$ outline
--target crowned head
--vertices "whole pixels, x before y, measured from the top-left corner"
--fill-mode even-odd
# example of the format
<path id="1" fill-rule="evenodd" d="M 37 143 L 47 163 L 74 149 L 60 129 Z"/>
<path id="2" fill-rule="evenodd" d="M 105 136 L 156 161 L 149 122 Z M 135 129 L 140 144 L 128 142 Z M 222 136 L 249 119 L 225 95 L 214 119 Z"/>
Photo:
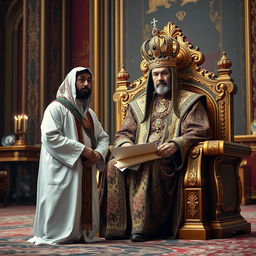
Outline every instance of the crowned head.
<path id="1" fill-rule="evenodd" d="M 179 51 L 179 44 L 176 39 L 166 35 L 161 35 L 159 30 L 155 27 L 154 27 L 152 31 L 152 33 L 153 37 L 149 40 L 147 40 L 142 44 L 141 48 L 141 52 L 142 56 L 146 62 L 147 67 L 148 66 L 149 70 L 156 68 L 168 66 L 169 67 L 176 67 L 176 56 L 178 55 Z"/>

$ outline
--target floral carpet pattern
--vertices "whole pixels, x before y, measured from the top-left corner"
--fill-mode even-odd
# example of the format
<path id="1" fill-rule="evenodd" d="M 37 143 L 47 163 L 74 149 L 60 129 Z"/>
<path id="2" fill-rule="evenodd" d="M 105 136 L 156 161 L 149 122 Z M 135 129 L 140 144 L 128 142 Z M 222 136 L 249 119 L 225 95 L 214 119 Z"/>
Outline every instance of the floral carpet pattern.
<path id="1" fill-rule="evenodd" d="M 176 255 L 241 255 L 245 256 L 250 255 L 256 255 L 256 205 L 242 206 L 242 214 L 252 225 L 252 233 L 246 234 L 226 239 L 215 239 L 203 241 L 201 240 L 158 240 L 141 243 L 134 243 L 129 240 L 111 241 L 106 241 L 103 239 L 100 243 L 88 244 L 81 243 L 75 244 L 53 246 L 47 245 L 41 246 L 36 246 L 27 242 L 32 235 L 33 222 L 35 210 L 35 206 L 22 206 L 0 207 L 0 255 L 28 255 L 72 255 L 76 256 L 89 255 L 99 255 L 103 256 L 116 255 Z"/>

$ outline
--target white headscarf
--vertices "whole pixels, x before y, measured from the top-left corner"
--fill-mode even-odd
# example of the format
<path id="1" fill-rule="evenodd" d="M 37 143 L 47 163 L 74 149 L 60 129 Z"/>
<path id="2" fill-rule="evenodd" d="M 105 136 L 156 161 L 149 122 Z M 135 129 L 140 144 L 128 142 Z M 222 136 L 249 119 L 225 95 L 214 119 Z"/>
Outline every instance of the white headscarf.
<path id="1" fill-rule="evenodd" d="M 78 71 L 87 70 L 91 75 L 93 80 L 93 75 L 91 70 L 87 67 L 78 67 L 74 68 L 69 72 L 60 86 L 57 92 L 56 98 L 65 98 L 70 101 L 71 104 L 76 107 L 79 112 L 83 115 L 87 112 L 91 102 L 91 97 L 92 93 L 90 94 L 89 98 L 83 101 L 83 102 L 77 99 L 76 98 L 76 75 Z M 92 91 L 92 87 L 91 90 Z"/>

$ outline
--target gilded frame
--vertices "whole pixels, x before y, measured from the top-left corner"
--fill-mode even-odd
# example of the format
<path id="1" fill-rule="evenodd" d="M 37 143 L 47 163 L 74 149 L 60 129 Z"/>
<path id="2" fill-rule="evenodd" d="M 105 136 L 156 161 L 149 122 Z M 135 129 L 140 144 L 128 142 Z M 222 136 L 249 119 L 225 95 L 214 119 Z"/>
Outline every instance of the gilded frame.
<path id="1" fill-rule="evenodd" d="M 250 12 L 251 10 L 250 1 L 244 1 L 245 5 L 244 7 L 245 13 L 245 53 L 246 73 L 246 96 L 247 102 L 246 106 L 247 122 L 247 134 L 251 134 L 251 123 L 253 120 L 253 116 L 255 116 L 256 114 L 253 110 L 252 107 L 252 89 L 253 91 L 252 84 L 252 72 L 251 53 L 252 55 L 251 46 L 251 23 Z"/>

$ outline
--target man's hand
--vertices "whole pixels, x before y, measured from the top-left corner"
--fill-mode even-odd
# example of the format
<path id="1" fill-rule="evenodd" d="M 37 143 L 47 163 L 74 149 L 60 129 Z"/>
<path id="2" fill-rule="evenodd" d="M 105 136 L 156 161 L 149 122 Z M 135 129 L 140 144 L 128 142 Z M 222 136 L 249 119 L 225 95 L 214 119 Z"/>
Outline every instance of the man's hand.
<path id="1" fill-rule="evenodd" d="M 157 153 L 160 156 L 165 157 L 169 157 L 175 153 L 178 149 L 177 145 L 175 144 L 177 143 L 171 142 L 169 143 L 165 143 L 160 146 L 159 147 Z"/>
<path id="2" fill-rule="evenodd" d="M 85 147 L 83 151 L 82 150 L 82 155 L 90 161 L 92 161 L 93 160 L 95 156 L 94 155 L 94 151 L 89 147 Z"/>
<path id="3" fill-rule="evenodd" d="M 101 159 L 101 154 L 97 151 L 93 151 L 92 149 L 93 158 L 91 159 L 88 158 L 87 161 L 84 162 L 84 167 L 90 167 L 95 164 Z"/>
<path id="4" fill-rule="evenodd" d="M 98 151 L 94 151 L 94 154 L 95 158 L 94 156 L 95 162 L 96 163 L 101 159 L 101 155 Z"/>
<path id="5" fill-rule="evenodd" d="M 125 143 L 120 146 L 122 147 L 126 147 L 134 145 L 133 144 L 129 142 L 125 142 Z"/>

